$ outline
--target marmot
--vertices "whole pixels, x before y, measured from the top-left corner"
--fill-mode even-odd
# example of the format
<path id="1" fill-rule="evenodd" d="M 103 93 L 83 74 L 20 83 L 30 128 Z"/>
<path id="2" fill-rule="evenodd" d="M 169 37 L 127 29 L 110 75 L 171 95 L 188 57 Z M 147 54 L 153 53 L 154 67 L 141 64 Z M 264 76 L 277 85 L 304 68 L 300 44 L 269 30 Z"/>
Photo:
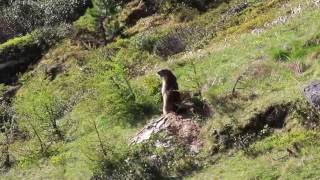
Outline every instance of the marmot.
<path id="1" fill-rule="evenodd" d="M 176 77 L 174 75 L 171 71 L 167 69 L 163 69 L 158 72 L 162 80 L 162 89 L 161 91 L 163 99 L 163 114 L 167 114 L 171 112 L 177 112 L 179 106 L 181 102 L 181 99 L 178 86 Z"/>

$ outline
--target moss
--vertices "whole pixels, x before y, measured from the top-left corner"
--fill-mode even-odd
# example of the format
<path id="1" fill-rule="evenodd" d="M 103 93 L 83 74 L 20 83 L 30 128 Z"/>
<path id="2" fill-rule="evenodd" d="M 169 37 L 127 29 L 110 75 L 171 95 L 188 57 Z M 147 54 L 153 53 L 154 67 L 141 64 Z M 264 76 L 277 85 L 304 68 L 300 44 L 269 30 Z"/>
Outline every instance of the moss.
<path id="1" fill-rule="evenodd" d="M 34 43 L 35 39 L 35 36 L 32 34 L 27 34 L 27 35 L 19 37 L 17 37 L 13 39 L 9 40 L 6 42 L 0 45 L 0 53 L 6 50 L 7 49 L 13 48 L 16 49 L 17 47 L 17 49 L 21 48 L 26 45 L 33 43 Z"/>

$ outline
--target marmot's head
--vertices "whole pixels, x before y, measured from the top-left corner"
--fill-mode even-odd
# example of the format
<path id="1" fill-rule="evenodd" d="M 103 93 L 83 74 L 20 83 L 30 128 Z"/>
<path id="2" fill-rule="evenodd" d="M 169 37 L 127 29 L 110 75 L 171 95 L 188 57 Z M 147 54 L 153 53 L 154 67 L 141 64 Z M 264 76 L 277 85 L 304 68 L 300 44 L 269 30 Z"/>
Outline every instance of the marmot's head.
<path id="1" fill-rule="evenodd" d="M 170 70 L 166 69 L 163 69 L 157 72 L 161 78 L 168 79 L 168 78 L 172 78 L 176 79 L 176 78 L 172 72 Z"/>

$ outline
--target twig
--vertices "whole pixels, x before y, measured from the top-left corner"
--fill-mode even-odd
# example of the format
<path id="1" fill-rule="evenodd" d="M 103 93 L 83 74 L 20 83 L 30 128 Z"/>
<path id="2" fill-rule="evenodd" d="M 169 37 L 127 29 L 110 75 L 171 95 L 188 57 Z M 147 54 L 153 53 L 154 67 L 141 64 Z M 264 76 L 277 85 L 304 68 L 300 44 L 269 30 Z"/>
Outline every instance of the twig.
<path id="1" fill-rule="evenodd" d="M 237 78 L 232 90 L 232 95 L 235 96 L 236 91 L 238 83 L 243 79 L 243 75 L 239 75 L 241 76 L 237 76 L 239 77 Z"/>

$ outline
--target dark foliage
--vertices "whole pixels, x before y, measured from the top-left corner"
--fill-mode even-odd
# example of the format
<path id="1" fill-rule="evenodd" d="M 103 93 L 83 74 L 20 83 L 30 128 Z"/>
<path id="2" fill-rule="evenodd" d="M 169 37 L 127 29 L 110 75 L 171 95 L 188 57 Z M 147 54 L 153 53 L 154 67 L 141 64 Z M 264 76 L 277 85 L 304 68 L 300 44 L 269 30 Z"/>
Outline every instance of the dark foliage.
<path id="1" fill-rule="evenodd" d="M 1 24 L 0 29 L 0 42 L 4 42 L 4 41 L 13 37 L 20 34 L 25 34 L 34 30 L 40 27 L 47 26 L 54 26 L 63 23 L 71 23 L 82 15 L 85 11 L 87 7 L 91 5 L 89 0 L 75 0 L 73 1 L 57 0 L 37 1 L 27 0 L 20 1 L 7 1 L 0 7 L 0 11 L 1 15 L 0 20 Z"/>

